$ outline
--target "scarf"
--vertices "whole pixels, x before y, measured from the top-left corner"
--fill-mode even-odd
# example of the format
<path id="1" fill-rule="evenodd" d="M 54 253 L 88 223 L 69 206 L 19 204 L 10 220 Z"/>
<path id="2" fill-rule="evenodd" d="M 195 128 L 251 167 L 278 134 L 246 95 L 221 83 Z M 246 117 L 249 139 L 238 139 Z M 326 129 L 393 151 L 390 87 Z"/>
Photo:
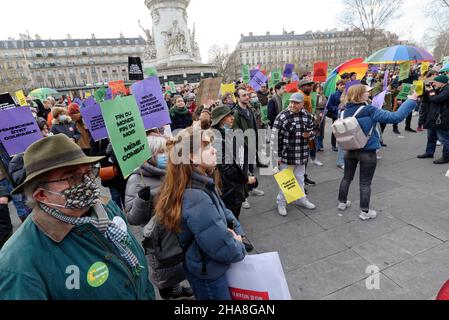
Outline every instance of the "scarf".
<path id="1" fill-rule="evenodd" d="M 182 109 L 180 109 L 175 106 L 176 107 L 172 107 L 172 109 L 170 111 L 171 116 L 174 117 L 176 115 L 184 116 L 188 114 L 189 110 L 185 107 Z"/>
<path id="2" fill-rule="evenodd" d="M 47 206 L 41 203 L 39 205 L 42 210 L 51 216 L 61 221 L 71 225 L 78 226 L 89 224 L 93 225 L 97 229 L 105 236 L 105 238 L 112 242 L 119 252 L 121 256 L 126 262 L 128 266 L 129 266 L 134 277 L 137 278 L 140 274 L 142 267 L 134 253 L 130 249 L 129 247 L 131 243 L 129 237 L 128 232 L 121 229 L 106 216 L 94 218 L 95 217 L 70 217 L 63 214 L 59 211 L 55 209 L 47 207 Z M 95 212 L 99 209 L 98 206 L 103 206 L 97 203 Z"/>

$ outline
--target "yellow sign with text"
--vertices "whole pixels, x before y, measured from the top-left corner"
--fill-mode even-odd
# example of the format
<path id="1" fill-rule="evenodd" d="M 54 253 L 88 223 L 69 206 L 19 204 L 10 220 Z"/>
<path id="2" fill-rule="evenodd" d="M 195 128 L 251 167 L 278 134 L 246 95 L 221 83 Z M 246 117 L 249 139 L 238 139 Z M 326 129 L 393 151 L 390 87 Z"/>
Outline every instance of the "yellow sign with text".
<path id="1" fill-rule="evenodd" d="M 427 72 L 429 69 L 429 67 L 430 63 L 428 62 L 422 62 L 421 67 L 421 75 L 424 75 L 426 71 Z"/>
<path id="2" fill-rule="evenodd" d="M 231 93 L 234 103 L 236 103 L 236 99 L 234 95 L 236 89 L 235 84 L 222 84 L 221 87 L 221 95 L 223 96 L 227 93 Z"/>
<path id="3" fill-rule="evenodd" d="M 16 91 L 15 94 L 18 100 L 20 106 L 27 106 L 28 104 L 26 100 L 26 98 L 24 94 L 23 90 L 18 90 L 20 91 Z"/>
<path id="4" fill-rule="evenodd" d="M 292 203 L 301 199 L 305 197 L 305 193 L 301 188 L 293 172 L 292 168 L 288 168 L 279 173 L 274 176 L 280 188 L 283 193 L 288 204 Z"/>
<path id="5" fill-rule="evenodd" d="M 419 81 L 414 81 L 413 84 L 415 86 L 415 90 L 418 95 L 418 96 L 422 96 L 424 93 L 424 81 L 422 80 L 417 80 Z"/>

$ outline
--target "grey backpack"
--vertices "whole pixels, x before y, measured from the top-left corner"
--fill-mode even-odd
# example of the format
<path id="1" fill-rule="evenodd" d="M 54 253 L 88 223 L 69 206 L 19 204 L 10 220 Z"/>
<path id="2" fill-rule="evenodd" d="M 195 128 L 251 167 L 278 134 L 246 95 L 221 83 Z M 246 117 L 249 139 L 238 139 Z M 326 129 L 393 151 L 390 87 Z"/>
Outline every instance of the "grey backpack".
<path id="1" fill-rule="evenodd" d="M 333 132 L 339 145 L 342 149 L 346 151 L 363 149 L 367 144 L 372 134 L 374 127 L 370 130 L 370 132 L 368 136 L 364 133 L 356 117 L 366 106 L 361 106 L 352 117 L 344 118 L 344 110 L 341 114 L 340 118 L 335 121 L 332 127 L 333 128 Z"/>

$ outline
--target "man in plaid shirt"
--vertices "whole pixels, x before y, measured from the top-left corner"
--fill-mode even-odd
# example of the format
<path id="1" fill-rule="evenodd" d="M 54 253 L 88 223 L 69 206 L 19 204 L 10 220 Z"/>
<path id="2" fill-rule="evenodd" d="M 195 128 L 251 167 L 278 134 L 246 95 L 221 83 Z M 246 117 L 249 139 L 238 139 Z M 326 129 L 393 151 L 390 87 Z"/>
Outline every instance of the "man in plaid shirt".
<path id="1" fill-rule="evenodd" d="M 308 141 L 314 138 L 314 126 L 312 117 L 304 108 L 304 95 L 297 93 L 292 95 L 288 109 L 284 110 L 277 116 L 272 129 L 271 143 L 274 156 L 278 164 L 281 171 L 290 167 L 293 171 L 296 178 L 304 191 L 304 178 L 306 167 L 309 157 L 309 152 Z M 277 198 L 278 211 L 281 216 L 287 216 L 287 202 L 281 190 Z M 312 210 L 317 207 L 305 197 L 296 202 L 296 205 Z"/>

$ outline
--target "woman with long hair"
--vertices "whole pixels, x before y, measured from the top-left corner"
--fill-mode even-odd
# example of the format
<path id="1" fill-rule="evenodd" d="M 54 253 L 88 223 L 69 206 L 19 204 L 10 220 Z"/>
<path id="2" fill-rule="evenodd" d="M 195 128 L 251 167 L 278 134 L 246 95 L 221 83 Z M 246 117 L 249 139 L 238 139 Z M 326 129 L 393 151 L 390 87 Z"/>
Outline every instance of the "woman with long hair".
<path id="1" fill-rule="evenodd" d="M 377 150 L 381 149 L 380 136 L 377 127 L 377 123 L 393 124 L 402 122 L 416 106 L 417 94 L 415 93 L 409 96 L 407 101 L 395 112 L 391 112 L 377 108 L 368 104 L 372 88 L 364 85 L 356 85 L 349 88 L 348 92 L 344 99 L 344 105 L 343 118 L 353 117 L 358 110 L 357 120 L 364 133 L 369 137 L 369 140 L 364 148 L 359 150 L 345 151 L 345 158 L 344 177 L 341 183 L 339 194 L 339 204 L 338 209 L 343 211 L 350 207 L 351 202 L 347 200 L 350 186 L 355 174 L 358 165 L 360 162 L 360 202 L 361 210 L 360 219 L 366 221 L 377 217 L 376 211 L 370 209 L 371 185 L 377 165 Z M 359 111 L 362 107 L 364 110 Z"/>
<path id="2" fill-rule="evenodd" d="M 216 183 L 213 178 L 217 162 L 217 150 L 212 147 L 213 137 L 212 132 L 190 128 L 186 128 L 175 138 L 174 145 L 169 148 L 169 158 L 166 176 L 160 190 L 155 209 L 159 222 L 168 230 L 177 233 L 180 244 L 185 254 L 184 271 L 197 300 L 230 300 L 231 298 L 225 275 L 231 264 L 243 260 L 246 254 L 242 238 L 244 232 L 235 216 L 229 211 L 221 200 L 217 192 Z"/>

